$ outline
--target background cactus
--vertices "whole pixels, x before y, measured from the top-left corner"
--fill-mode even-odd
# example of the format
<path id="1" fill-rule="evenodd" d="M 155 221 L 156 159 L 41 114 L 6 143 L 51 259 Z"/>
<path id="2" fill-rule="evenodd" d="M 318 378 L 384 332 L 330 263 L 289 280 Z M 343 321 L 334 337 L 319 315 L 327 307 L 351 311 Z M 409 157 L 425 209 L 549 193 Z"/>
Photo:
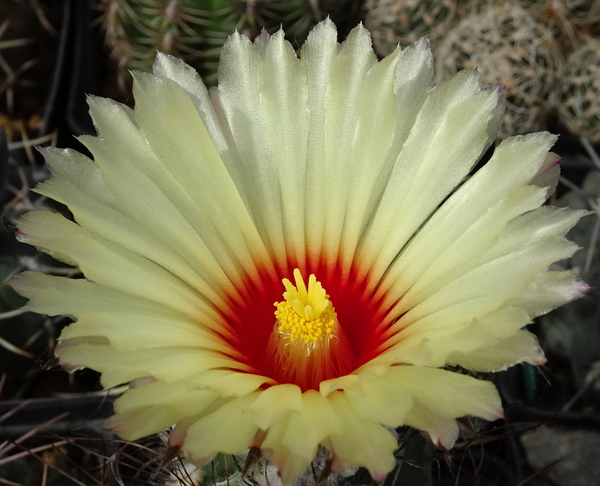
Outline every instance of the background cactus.
<path id="1" fill-rule="evenodd" d="M 525 8 L 543 24 L 552 30 L 563 57 L 567 56 L 574 49 L 579 45 L 581 39 L 587 36 L 590 31 L 599 25 L 600 17 L 600 3 L 596 0 L 521 0 L 520 4 Z"/>
<path id="2" fill-rule="evenodd" d="M 365 26 L 371 33 L 375 50 L 381 56 L 385 56 L 394 51 L 399 43 L 403 47 L 413 43 L 424 35 L 429 35 L 430 41 L 438 33 L 442 33 L 450 27 L 457 17 L 459 6 L 467 2 L 454 0 L 367 0 L 365 4 Z"/>
<path id="3" fill-rule="evenodd" d="M 576 135 L 587 139 L 591 142 L 600 142 L 600 41 L 592 38 L 569 56 L 566 63 L 560 72 L 560 80 L 553 94 L 552 101 L 558 112 L 560 120 L 569 131 Z"/>
<path id="4" fill-rule="evenodd" d="M 564 5 L 567 10 L 568 15 L 578 22 L 584 24 L 592 24 L 600 21 L 600 3 L 596 0 L 547 0 L 547 3 Z"/>
<path id="5" fill-rule="evenodd" d="M 482 76 L 482 81 L 485 85 L 504 84 L 507 108 L 502 129 L 501 136 L 531 132 L 544 128 L 547 114 L 549 110 L 548 96 L 555 82 L 558 61 L 557 56 L 558 46 L 554 43 L 552 31 L 539 22 L 519 5 L 507 3 L 500 6 L 483 6 L 480 12 L 472 14 L 464 18 L 443 37 L 437 45 L 433 44 L 438 81 L 448 78 L 464 68 L 478 69 Z"/>
<path id="6" fill-rule="evenodd" d="M 236 30 L 254 38 L 264 26 L 270 32 L 276 31 L 282 26 L 293 45 L 300 45 L 311 28 L 328 13 L 335 11 L 340 1 L 330 0 L 326 2 L 317 0 L 97 0 L 97 6 L 101 11 L 102 26 L 105 33 L 105 41 L 119 67 L 119 80 L 122 88 L 126 85 L 128 69 L 150 70 L 157 50 L 178 56 L 198 70 L 207 84 L 215 84 L 220 49 L 227 37 Z"/>

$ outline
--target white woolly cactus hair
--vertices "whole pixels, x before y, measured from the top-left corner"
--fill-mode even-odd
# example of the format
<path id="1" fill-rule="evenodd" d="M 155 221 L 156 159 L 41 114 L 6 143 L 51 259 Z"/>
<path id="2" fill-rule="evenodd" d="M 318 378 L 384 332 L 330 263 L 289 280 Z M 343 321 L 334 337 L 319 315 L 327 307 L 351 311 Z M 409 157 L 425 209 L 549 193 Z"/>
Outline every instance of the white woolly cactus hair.
<path id="1" fill-rule="evenodd" d="M 508 3 L 499 6 L 483 7 L 481 12 L 470 15 L 457 24 L 438 44 L 434 45 L 436 62 L 436 74 L 439 79 L 446 79 L 462 69 L 469 68 L 477 69 L 480 73 L 484 84 L 504 84 L 505 90 L 507 108 L 500 136 L 505 136 L 526 133 L 545 128 L 544 120 L 549 108 L 547 99 L 550 91 L 555 82 L 558 46 L 553 42 L 553 33 L 543 25 L 539 23 L 525 10 L 516 4 Z"/>
<path id="2" fill-rule="evenodd" d="M 590 38 L 584 45 L 570 55 L 560 74 L 560 82 L 552 97 L 553 104 L 557 107 L 559 118 L 569 131 L 592 142 L 600 142 L 600 41 Z"/>
<path id="3" fill-rule="evenodd" d="M 420 0 L 367 0 L 365 4 L 365 26 L 371 33 L 375 51 L 382 56 L 388 55 L 395 51 L 398 44 L 404 47 L 413 43 L 427 34 L 431 39 L 436 32 L 445 33 L 456 17 L 459 2 L 452 0 L 433 0 L 424 2 Z"/>

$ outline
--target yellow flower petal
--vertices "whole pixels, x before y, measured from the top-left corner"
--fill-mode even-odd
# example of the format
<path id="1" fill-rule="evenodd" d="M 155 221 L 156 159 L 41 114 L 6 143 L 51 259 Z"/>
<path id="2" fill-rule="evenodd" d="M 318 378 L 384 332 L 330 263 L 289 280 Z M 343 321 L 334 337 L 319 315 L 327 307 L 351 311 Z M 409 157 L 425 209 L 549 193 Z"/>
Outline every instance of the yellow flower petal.
<path id="1" fill-rule="evenodd" d="M 503 371 L 516 364 L 525 363 L 529 363 L 536 366 L 543 365 L 546 361 L 543 351 L 540 346 L 536 336 L 527 331 L 520 331 L 507 338 L 493 344 L 476 348 L 467 352 L 456 350 L 449 354 L 447 360 L 448 363 L 458 365 L 471 370 L 483 372 L 492 372 Z"/>
<path id="2" fill-rule="evenodd" d="M 159 380 L 169 382 L 190 377 L 209 369 L 220 368 L 231 368 L 244 370 L 244 366 L 239 362 L 211 350 L 193 346 L 185 347 L 181 346 L 171 347 L 142 349 L 134 351 L 124 351 L 118 350 L 106 344 L 89 344 L 78 342 L 63 341 L 58 351 L 61 364 L 67 364 L 72 369 L 79 369 L 85 366 L 101 371 L 103 385 L 108 388 L 123 384 L 149 375 Z M 178 359 L 173 359 L 174 354 Z"/>
<path id="3" fill-rule="evenodd" d="M 68 263 L 76 263 L 89 279 L 119 291 L 148 299 L 183 312 L 190 316 L 203 312 L 206 321 L 218 321 L 219 317 L 216 311 L 199 297 L 196 291 L 171 272 L 135 252 L 127 250 L 96 235 L 56 213 L 42 210 L 29 212 L 19 220 L 22 241 L 37 245 L 48 253 Z M 220 299 L 221 306 L 226 306 Z M 162 283 L 157 287 L 156 282 Z"/>
<path id="4" fill-rule="evenodd" d="M 459 434 L 456 419 L 469 414 L 492 421 L 502 415 L 498 393 L 492 384 L 444 368 L 451 364 L 478 371 L 500 370 L 517 363 L 541 364 L 544 358 L 536 337 L 521 329 L 536 316 L 582 295 L 588 288 L 571 273 L 550 267 L 577 249 L 563 237 L 583 213 L 541 206 L 556 184 L 559 171 L 556 156 L 548 152 L 555 138 L 545 133 L 507 139 L 498 146 L 490 161 L 473 175 L 468 174 L 496 137 L 504 109 L 498 88 L 482 89 L 476 72 L 466 71 L 432 88 L 433 62 L 426 38 L 377 62 L 367 30 L 359 25 L 340 46 L 331 20 L 316 25 L 298 55 L 281 32 L 253 40 L 234 33 L 223 48 L 218 87 L 208 92 L 197 74 L 180 60 L 159 53 L 152 73 L 134 73 L 135 109 L 93 96 L 88 100 L 99 137 L 80 137 L 94 160 L 70 150 L 44 149 L 53 176 L 36 190 L 70 208 L 74 221 L 47 211 L 33 211 L 19 220 L 18 238 L 82 270 L 84 281 L 27 272 L 10 282 L 28 300 L 27 309 L 52 315 L 71 315 L 76 321 L 63 331 L 57 353 L 68 370 L 89 366 L 101 372 L 106 388 L 132 381 L 107 424 L 130 440 L 174 426 L 168 441 L 201 465 L 221 453 L 238 453 L 256 447 L 276 465 L 286 485 L 301 475 L 321 446 L 329 450 L 332 470 L 343 473 L 364 465 L 379 482 L 395 466 L 397 439 L 391 429 L 407 424 L 427 432 L 438 446 L 450 448 Z"/>
<path id="5" fill-rule="evenodd" d="M 396 257 L 397 253 L 451 191 L 458 185 L 490 143 L 489 124 L 494 125 L 501 110 L 498 93 L 494 90 L 481 91 L 478 77 L 475 73 L 464 71 L 455 77 L 431 90 L 420 111 L 408 137 L 397 158 L 380 201 L 378 210 L 358 248 L 358 256 L 363 259 L 369 274 L 379 277 Z"/>
<path id="6" fill-rule="evenodd" d="M 249 408 L 249 411 L 253 413 L 255 421 L 262 430 L 268 430 L 271 425 L 283 416 L 295 412 L 302 415 L 304 406 L 301 390 L 297 385 L 291 384 L 283 384 L 266 389 Z"/>
<path id="7" fill-rule="evenodd" d="M 375 421 L 360 419 L 354 411 L 349 399 L 344 393 L 334 391 L 328 398 L 341 422 L 343 429 L 342 433 L 331 435 L 331 442 L 336 455 L 346 462 L 352 464 L 360 464 L 367 468 L 372 476 L 377 481 L 382 481 L 387 473 L 392 470 L 395 465 L 393 453 L 397 446 L 397 441 L 391 432 Z"/>
<path id="8" fill-rule="evenodd" d="M 217 408 L 205 414 L 188 428 L 185 440 L 184 447 L 189 454 L 193 462 L 201 465 L 211 461 L 218 452 L 229 454 L 246 450 L 250 445 L 252 439 L 258 430 L 258 426 L 252 419 L 252 415 L 248 408 L 258 396 L 260 392 L 255 392 L 224 402 Z"/>
<path id="9" fill-rule="evenodd" d="M 134 440 L 161 431 L 182 419 L 188 416 L 198 414 L 220 397 L 212 391 L 195 389 L 185 382 L 171 382 L 155 381 L 146 385 L 130 390 L 117 400 L 114 405 L 116 415 L 109 418 L 106 422 L 107 427 L 118 432 L 120 436 L 128 440 Z"/>
<path id="10" fill-rule="evenodd" d="M 270 426 L 266 437 L 261 446 L 262 453 L 277 466 L 282 477 L 283 484 L 290 484 L 305 470 L 317 453 L 319 443 L 335 433 L 342 433 L 343 426 L 338 417 L 337 411 L 330 401 L 314 390 L 310 390 L 302 394 L 302 407 L 300 411 L 290 410 L 287 414 Z M 273 408 L 273 404 L 269 408 Z"/>
<path id="11" fill-rule="evenodd" d="M 455 419 L 463 416 L 472 415 L 491 420 L 502 418 L 502 411 L 501 400 L 495 387 L 492 383 L 444 370 L 417 366 L 397 366 L 391 368 L 387 376 L 399 386 L 405 389 L 413 397 L 413 405 L 407 414 L 405 424 L 427 431 L 436 445 L 440 445 L 448 449 L 452 447 L 458 435 L 458 428 Z"/>

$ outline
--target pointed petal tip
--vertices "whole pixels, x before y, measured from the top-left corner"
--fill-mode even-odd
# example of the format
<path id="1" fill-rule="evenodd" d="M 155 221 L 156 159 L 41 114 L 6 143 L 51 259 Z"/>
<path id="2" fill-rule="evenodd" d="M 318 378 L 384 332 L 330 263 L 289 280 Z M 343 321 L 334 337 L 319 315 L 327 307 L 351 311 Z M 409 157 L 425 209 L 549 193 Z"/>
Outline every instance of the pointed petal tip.
<path id="1" fill-rule="evenodd" d="M 216 457 L 218 453 L 211 453 L 207 455 L 202 455 L 190 453 L 188 453 L 189 460 L 195 465 L 200 467 L 205 465 L 209 463 Z"/>
<path id="2" fill-rule="evenodd" d="M 439 450 L 443 451 L 447 451 L 451 449 L 454 445 L 456 438 L 455 438 L 451 440 L 453 441 L 449 442 L 444 441 L 442 437 L 437 435 L 433 435 L 433 432 L 428 432 L 429 436 L 434 446 Z"/>
<path id="3" fill-rule="evenodd" d="M 364 25 L 362 21 L 360 21 L 355 27 L 355 28 L 351 30 L 355 30 L 356 29 L 361 31 L 362 32 L 366 32 L 371 38 L 371 34 L 370 32 Z M 336 28 L 337 30 L 337 27 Z"/>
<path id="4" fill-rule="evenodd" d="M 427 34 L 416 41 L 418 42 L 415 43 L 418 48 L 425 49 L 429 49 L 430 47 L 430 40 L 428 35 Z"/>
<path id="5" fill-rule="evenodd" d="M 524 359 L 524 360 L 519 363 L 521 364 L 528 364 L 532 366 L 539 367 L 544 366 L 547 361 L 547 360 L 540 348 L 539 352 L 537 357 L 532 357 L 528 359 Z"/>
<path id="6" fill-rule="evenodd" d="M 233 33 L 228 36 L 223 46 L 222 51 L 221 58 L 220 62 L 222 62 L 223 57 L 223 53 L 232 48 L 233 46 L 242 42 L 252 43 L 248 37 L 244 34 L 242 34 L 236 29 Z"/>
<path id="7" fill-rule="evenodd" d="M 156 50 L 154 61 L 152 65 L 152 71 L 155 72 L 155 66 L 166 63 L 168 58 L 167 57 L 168 55 L 164 53 L 159 50 Z"/>
<path id="8" fill-rule="evenodd" d="M 359 467 L 355 465 L 350 464 L 343 460 L 332 450 L 330 460 L 331 464 L 330 468 L 332 472 L 339 474 L 345 477 L 353 476 L 358 471 Z"/>
<path id="9" fill-rule="evenodd" d="M 46 157 L 46 156 L 48 152 L 45 147 L 37 146 L 38 145 L 34 146 L 34 149 L 38 151 L 42 156 Z"/>
<path id="10" fill-rule="evenodd" d="M 330 27 L 333 27 L 337 32 L 337 27 L 333 21 L 332 21 L 330 16 L 328 14 L 322 21 L 317 24 L 318 25 L 326 25 Z M 358 25 L 362 26 L 362 20 Z"/>
<path id="11" fill-rule="evenodd" d="M 112 431 L 117 431 L 122 428 L 126 424 L 120 419 L 119 415 L 114 415 L 105 420 L 104 425 L 105 428 Z"/>
<path id="12" fill-rule="evenodd" d="M 97 95 L 91 94 L 86 94 L 86 101 L 88 105 L 89 105 L 96 103 L 114 103 L 114 101 Z M 140 71 L 135 71 L 135 75 L 136 74 Z"/>
<path id="13" fill-rule="evenodd" d="M 158 75 L 161 73 L 167 72 L 171 70 L 169 66 L 179 64 L 184 64 L 182 60 L 176 57 L 160 51 L 156 51 L 156 56 L 154 62 L 152 66 L 152 70 L 153 74 Z"/>
<path id="14" fill-rule="evenodd" d="M 373 475 L 373 479 L 377 482 L 383 482 L 387 476 L 386 474 L 380 473 L 374 473 Z"/>
<path id="15" fill-rule="evenodd" d="M 25 239 L 30 238 L 30 235 L 24 232 L 17 227 L 16 226 L 13 230 L 18 241 L 24 242 L 22 241 Z"/>
<path id="16" fill-rule="evenodd" d="M 329 16 L 328 16 L 320 22 L 314 27 L 310 31 L 305 42 L 305 43 L 310 43 L 311 39 L 319 36 L 324 34 L 322 33 L 328 31 L 332 33 L 334 32 L 337 38 L 337 28 Z M 360 27 L 357 25 L 352 31 Z"/>
<path id="17" fill-rule="evenodd" d="M 263 26 L 258 36 L 254 40 L 254 45 L 257 46 L 262 55 L 264 55 L 271 40 L 271 36 Z M 281 34 L 283 31 L 281 27 L 280 30 L 275 33 L 273 37 L 281 36 Z"/>

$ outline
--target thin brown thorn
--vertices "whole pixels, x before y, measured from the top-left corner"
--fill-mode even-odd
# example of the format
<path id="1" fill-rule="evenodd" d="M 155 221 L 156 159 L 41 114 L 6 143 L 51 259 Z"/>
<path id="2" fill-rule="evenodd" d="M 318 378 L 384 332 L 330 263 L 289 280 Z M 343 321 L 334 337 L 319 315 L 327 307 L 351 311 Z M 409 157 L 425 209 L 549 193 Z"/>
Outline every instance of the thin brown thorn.
<path id="1" fill-rule="evenodd" d="M 66 412 L 34 428 L 5 447 L 1 448 L 1 453 L 4 454 L 15 447 L 23 442 L 28 438 L 36 434 L 40 431 L 52 424 L 60 420 L 68 415 L 70 413 Z M 0 459 L 0 465 L 2 462 Z"/>

